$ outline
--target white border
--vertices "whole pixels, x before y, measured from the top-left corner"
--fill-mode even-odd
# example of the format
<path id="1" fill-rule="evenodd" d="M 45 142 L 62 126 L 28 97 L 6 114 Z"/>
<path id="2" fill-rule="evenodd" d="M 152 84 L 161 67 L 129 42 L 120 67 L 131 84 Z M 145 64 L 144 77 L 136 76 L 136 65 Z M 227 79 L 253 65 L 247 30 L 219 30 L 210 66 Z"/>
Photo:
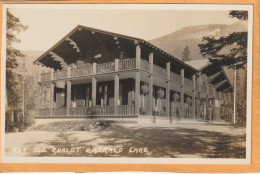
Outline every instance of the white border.
<path id="1" fill-rule="evenodd" d="M 252 46 L 253 38 L 252 40 L 253 24 L 253 5 L 204 5 L 198 4 L 194 5 L 188 4 L 3 4 L 3 18 L 2 39 L 1 80 L 1 116 L 2 114 L 1 123 L 1 162 L 6 163 L 122 163 L 155 164 L 251 164 L 251 111 L 252 89 Z M 107 158 L 103 157 L 69 157 L 69 159 L 66 157 L 5 157 L 5 121 L 5 65 L 6 45 L 3 43 L 6 43 L 6 8 L 25 8 L 68 9 L 108 9 L 112 10 L 121 9 L 164 10 L 234 10 L 248 10 L 248 51 L 247 74 L 247 110 L 246 149 L 246 159 L 225 159 L 203 158 L 120 158 L 122 157 L 115 158 L 111 157 Z"/>

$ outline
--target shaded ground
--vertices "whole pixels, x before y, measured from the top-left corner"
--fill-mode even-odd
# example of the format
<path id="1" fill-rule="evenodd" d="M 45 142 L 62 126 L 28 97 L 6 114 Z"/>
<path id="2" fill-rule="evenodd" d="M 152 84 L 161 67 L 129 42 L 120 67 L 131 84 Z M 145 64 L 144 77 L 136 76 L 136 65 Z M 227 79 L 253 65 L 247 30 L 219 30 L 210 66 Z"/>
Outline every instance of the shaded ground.
<path id="1" fill-rule="evenodd" d="M 20 133 L 16 133 L 6 134 L 6 156 L 84 156 L 107 157 L 153 157 L 188 158 L 202 157 L 203 158 L 245 158 L 246 149 L 245 146 L 245 128 L 236 128 L 232 126 L 224 124 L 214 124 L 182 123 L 142 125 L 143 124 L 120 124 L 112 123 L 110 127 L 102 130 L 86 131 L 64 131 L 58 132 L 36 131 L 31 131 Z"/>

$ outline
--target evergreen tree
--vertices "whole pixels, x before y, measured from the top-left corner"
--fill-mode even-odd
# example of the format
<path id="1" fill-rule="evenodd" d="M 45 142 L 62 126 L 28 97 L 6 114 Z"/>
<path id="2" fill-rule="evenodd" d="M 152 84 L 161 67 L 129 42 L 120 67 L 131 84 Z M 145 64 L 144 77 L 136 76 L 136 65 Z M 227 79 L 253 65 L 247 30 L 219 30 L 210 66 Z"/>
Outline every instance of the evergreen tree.
<path id="1" fill-rule="evenodd" d="M 6 98 L 6 102 L 7 106 L 13 107 L 17 107 L 19 99 L 18 100 L 19 94 L 20 92 L 18 87 L 19 81 L 17 77 L 18 77 L 18 63 L 17 58 L 26 56 L 21 52 L 21 51 L 13 47 L 13 43 L 17 43 L 22 42 L 14 34 L 19 33 L 26 30 L 28 26 L 24 26 L 20 21 L 19 18 L 15 17 L 7 8 L 7 22 L 6 27 L 7 25 L 6 36 Z"/>
<path id="2" fill-rule="evenodd" d="M 191 60 L 190 57 L 190 51 L 188 46 L 187 45 L 184 49 L 184 51 L 182 53 L 182 61 L 186 62 L 184 61 L 190 61 Z"/>
<path id="3" fill-rule="evenodd" d="M 239 69 L 244 67 L 247 61 L 247 37 L 248 33 L 246 32 L 234 32 L 234 33 L 227 35 L 229 36 L 224 36 L 217 39 L 213 37 L 203 37 L 203 41 L 206 43 L 200 44 L 199 45 L 200 51 L 203 56 L 208 56 L 211 63 L 222 66 L 226 66 L 229 68 Z M 230 17 L 234 17 L 239 19 L 240 20 L 247 20 L 248 18 L 248 12 L 246 11 L 230 11 L 229 13 Z M 226 48 L 230 48 L 230 51 L 227 53 L 221 51 Z"/>

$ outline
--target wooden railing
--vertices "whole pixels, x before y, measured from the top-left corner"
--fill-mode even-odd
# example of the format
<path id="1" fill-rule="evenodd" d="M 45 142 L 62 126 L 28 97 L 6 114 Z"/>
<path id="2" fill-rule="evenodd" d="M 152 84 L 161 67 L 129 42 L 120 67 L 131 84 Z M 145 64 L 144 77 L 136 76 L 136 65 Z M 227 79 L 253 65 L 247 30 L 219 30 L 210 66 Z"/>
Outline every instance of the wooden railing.
<path id="1" fill-rule="evenodd" d="M 126 70 L 130 70 L 136 68 L 136 59 L 132 58 L 133 59 L 129 59 L 119 60 L 119 71 Z"/>
<path id="2" fill-rule="evenodd" d="M 171 72 L 170 75 L 170 79 L 177 82 L 181 83 L 182 81 L 181 75 L 179 75 L 173 72 Z"/>
<path id="3" fill-rule="evenodd" d="M 90 107 L 86 108 L 87 107 L 78 107 L 76 108 L 70 108 L 69 110 L 69 114 L 73 116 L 82 116 L 86 115 L 87 116 L 92 114 L 92 112 L 90 111 L 92 111 Z"/>
<path id="4" fill-rule="evenodd" d="M 50 72 L 46 73 L 44 73 L 40 74 L 41 78 L 40 77 L 41 81 L 41 82 L 48 81 L 49 81 L 51 76 L 50 77 Z"/>
<path id="5" fill-rule="evenodd" d="M 86 66 L 88 67 L 75 68 L 71 69 L 71 77 L 78 77 L 85 76 L 93 74 L 93 66 Z"/>
<path id="6" fill-rule="evenodd" d="M 134 107 L 135 109 L 134 105 L 119 105 L 121 106 L 117 106 L 117 115 L 122 115 L 123 116 L 130 115 L 134 115 L 135 114 L 134 110 L 135 112 Z"/>
<path id="7" fill-rule="evenodd" d="M 97 107 L 93 108 L 94 112 L 93 114 L 100 116 L 105 116 L 114 115 L 114 106 L 95 106 Z"/>
<path id="8" fill-rule="evenodd" d="M 53 108 L 52 110 L 53 116 L 65 116 L 66 114 L 66 108 Z"/>
<path id="9" fill-rule="evenodd" d="M 141 59 L 140 65 L 141 69 L 142 69 L 146 71 L 150 72 L 150 63 L 148 61 Z"/>
<path id="10" fill-rule="evenodd" d="M 67 78 L 67 70 L 62 70 L 58 71 L 55 71 L 53 74 L 53 76 L 54 80 L 63 79 Z"/>
<path id="11" fill-rule="evenodd" d="M 113 72 L 115 69 L 115 63 L 113 62 L 109 62 L 107 63 L 97 64 L 97 74 L 108 73 L 109 72 Z"/>
<path id="12" fill-rule="evenodd" d="M 44 109 L 39 109 L 39 116 L 44 117 L 50 117 L 51 115 L 51 110 L 48 108 Z"/>
<path id="13" fill-rule="evenodd" d="M 201 85 L 201 91 L 205 93 L 207 92 L 207 87 L 205 85 Z"/>
<path id="14" fill-rule="evenodd" d="M 185 78 L 184 79 L 184 84 L 188 86 L 193 87 L 193 83 L 192 80 Z"/>
<path id="15" fill-rule="evenodd" d="M 166 69 L 160 67 L 156 65 L 153 65 L 153 73 L 159 75 L 163 77 L 166 77 L 167 76 Z"/>

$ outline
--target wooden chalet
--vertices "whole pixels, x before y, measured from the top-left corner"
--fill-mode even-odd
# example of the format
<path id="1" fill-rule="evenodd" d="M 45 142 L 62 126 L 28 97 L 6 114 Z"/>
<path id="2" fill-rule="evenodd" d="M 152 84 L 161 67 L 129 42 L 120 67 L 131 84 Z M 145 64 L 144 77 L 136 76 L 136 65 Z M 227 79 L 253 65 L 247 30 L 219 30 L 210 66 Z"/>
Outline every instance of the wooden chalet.
<path id="1" fill-rule="evenodd" d="M 40 66 L 46 67 L 50 71 L 39 74 L 39 87 L 38 112 L 37 118 L 49 118 L 54 117 L 59 118 L 90 117 L 94 116 L 98 117 L 102 116 L 107 117 L 141 117 L 142 115 L 186 118 L 197 119 L 220 120 L 222 116 L 220 112 L 223 101 L 232 101 L 230 95 L 232 88 L 221 68 L 208 66 L 201 69 L 194 68 L 190 65 L 183 62 L 146 41 L 142 39 L 127 36 L 100 30 L 79 25 L 50 49 L 37 59 L 34 63 Z M 228 96 L 229 100 L 224 99 Z"/>

